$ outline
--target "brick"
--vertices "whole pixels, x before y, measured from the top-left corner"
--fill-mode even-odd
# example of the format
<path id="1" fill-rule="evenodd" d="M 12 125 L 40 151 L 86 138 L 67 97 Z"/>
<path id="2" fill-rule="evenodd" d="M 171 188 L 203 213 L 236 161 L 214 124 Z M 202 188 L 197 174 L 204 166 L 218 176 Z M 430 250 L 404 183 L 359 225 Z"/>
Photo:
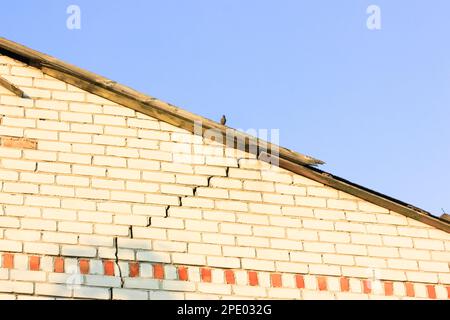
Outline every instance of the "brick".
<path id="1" fill-rule="evenodd" d="M 103 261 L 104 275 L 109 276 L 114 276 L 115 274 L 115 269 L 114 262 L 110 260 L 105 260 Z"/>
<path id="2" fill-rule="evenodd" d="M 5 182 L 3 185 L 3 191 L 13 193 L 20 193 L 31 194 L 38 193 L 39 189 L 37 185 L 32 184 L 20 183 L 13 183 Z"/>
<path id="3" fill-rule="evenodd" d="M 201 281 L 206 282 L 211 282 L 212 278 L 211 273 L 211 269 L 207 268 L 200 268 L 201 280 Z"/>
<path id="4" fill-rule="evenodd" d="M 1 145 L 4 147 L 12 148 L 25 149 L 36 149 L 37 147 L 37 141 L 32 139 L 21 138 L 17 138 L 5 137 L 1 139 Z"/>
<path id="5" fill-rule="evenodd" d="M 7 159 L 2 159 L 1 162 L 3 168 L 8 169 L 14 169 L 21 170 L 34 171 L 36 167 L 36 162 Z"/>
<path id="6" fill-rule="evenodd" d="M 22 128 L 17 128 L 2 126 L 0 126 L 0 136 L 17 137 L 23 137 L 24 133 Z"/>
<path id="7" fill-rule="evenodd" d="M 35 292 L 37 295 L 50 296 L 67 297 L 71 297 L 72 293 L 72 290 L 66 285 L 58 284 L 36 283 L 35 286 Z"/>
<path id="8" fill-rule="evenodd" d="M 427 294 L 430 299 L 436 299 L 436 293 L 435 286 L 433 285 L 426 285 L 427 290 Z"/>
<path id="9" fill-rule="evenodd" d="M 266 260 L 260 260 L 245 258 L 241 258 L 242 268 L 246 269 L 268 271 L 275 271 L 275 266 L 274 261 Z"/>
<path id="10" fill-rule="evenodd" d="M 282 287 L 282 279 L 281 274 L 276 273 L 272 273 L 270 276 L 271 286 L 275 288 L 279 288 Z"/>
<path id="11" fill-rule="evenodd" d="M 173 263 L 179 264 L 198 265 L 205 265 L 206 263 L 206 257 L 203 255 L 184 253 L 172 253 L 172 259 Z"/>
<path id="12" fill-rule="evenodd" d="M 183 266 L 178 266 L 177 268 L 177 272 L 178 276 L 177 278 L 181 281 L 187 281 L 189 280 L 188 271 L 187 267 Z"/>
<path id="13" fill-rule="evenodd" d="M 0 170 L 0 179 L 3 181 L 15 181 L 19 180 L 19 175 L 17 172 L 6 170 Z"/>
<path id="14" fill-rule="evenodd" d="M 164 269 L 163 265 L 159 264 L 154 264 L 153 267 L 153 277 L 156 279 L 164 279 Z"/>
<path id="15" fill-rule="evenodd" d="M 413 239 L 414 245 L 415 248 L 419 249 L 438 250 L 444 251 L 444 242 L 440 240 L 428 239 Z"/>
<path id="16" fill-rule="evenodd" d="M 239 180 L 227 178 L 217 177 L 212 177 L 210 180 L 210 186 L 219 188 L 234 189 L 242 189 L 242 182 Z"/>
<path id="17" fill-rule="evenodd" d="M 38 256 L 30 256 L 29 259 L 29 269 L 32 271 L 39 271 L 40 269 L 40 257 Z"/>
<path id="18" fill-rule="evenodd" d="M 57 273 L 64 273 L 65 266 L 64 265 L 64 259 L 60 257 L 58 257 L 54 259 L 54 272 Z"/>
<path id="19" fill-rule="evenodd" d="M 92 166 L 74 165 L 72 167 L 72 173 L 75 174 L 81 175 L 96 176 L 106 176 L 106 169 L 104 168 Z"/>
<path id="20" fill-rule="evenodd" d="M 406 295 L 409 297 L 414 297 L 415 295 L 414 285 L 412 283 L 408 282 L 406 282 L 405 285 L 406 291 Z"/>
<path id="21" fill-rule="evenodd" d="M 37 230 L 41 230 L 56 231 L 56 223 L 55 221 L 40 219 L 33 219 L 23 218 L 21 221 L 21 227 L 25 229 Z"/>
<path id="22" fill-rule="evenodd" d="M 14 267 L 14 255 L 9 253 L 3 253 L 2 258 L 2 268 L 9 269 L 13 269 Z"/>
<path id="23" fill-rule="evenodd" d="M 109 299 L 110 295 L 110 293 L 109 289 L 105 288 L 100 288 L 84 286 L 82 286 L 78 288 L 74 288 L 73 293 L 74 297 L 79 298 L 96 299 L 100 299 L 104 300 Z"/>
<path id="24" fill-rule="evenodd" d="M 81 274 L 89 274 L 90 268 L 89 260 L 85 259 L 80 259 L 79 262 L 79 269 Z"/>
<path id="25" fill-rule="evenodd" d="M 264 181 L 270 181 L 282 183 L 291 184 L 293 181 L 292 175 L 271 171 L 273 170 L 262 170 L 261 173 L 263 182 Z"/>
<path id="26" fill-rule="evenodd" d="M 239 258 L 227 257 L 212 257 L 208 256 L 207 259 L 207 264 L 212 267 L 227 268 L 240 268 L 241 264 Z"/>
<path id="27" fill-rule="evenodd" d="M 236 282 L 234 272 L 231 270 L 225 270 L 225 283 L 228 284 L 234 285 Z"/>
<path id="28" fill-rule="evenodd" d="M 272 194 L 264 193 L 263 196 L 263 202 L 274 203 L 279 204 L 290 205 L 294 205 L 294 197 L 291 195 Z"/>
<path id="29" fill-rule="evenodd" d="M 24 243 L 24 252 L 31 253 L 40 254 L 51 255 L 55 255 L 59 254 L 59 246 L 55 244 L 39 243 Z"/>
<path id="30" fill-rule="evenodd" d="M 326 200 L 325 198 L 311 197 L 307 197 L 295 196 L 295 203 L 297 206 L 304 207 L 323 208 L 327 207 L 326 206 Z"/>

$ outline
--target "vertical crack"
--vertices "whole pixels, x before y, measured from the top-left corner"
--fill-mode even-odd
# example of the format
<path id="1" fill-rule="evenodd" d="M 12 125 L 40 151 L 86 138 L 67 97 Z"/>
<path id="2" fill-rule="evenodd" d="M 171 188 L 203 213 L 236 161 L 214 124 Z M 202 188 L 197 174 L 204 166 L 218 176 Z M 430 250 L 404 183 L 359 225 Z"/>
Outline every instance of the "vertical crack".
<path id="1" fill-rule="evenodd" d="M 165 217 L 163 218 L 168 218 L 169 214 L 170 205 L 166 207 L 165 213 Z"/>
<path id="2" fill-rule="evenodd" d="M 119 263 L 118 250 L 118 238 L 116 237 L 114 238 L 115 254 L 115 262 L 118 268 L 119 274 L 119 276 L 121 280 L 121 288 L 125 287 L 124 286 L 124 281 L 121 268 Z"/>
<path id="3" fill-rule="evenodd" d="M 129 235 L 132 240 L 133 238 L 133 226 L 130 226 L 129 229 Z"/>
<path id="4" fill-rule="evenodd" d="M 212 178 L 213 178 L 213 176 L 209 176 L 211 177 L 208 177 L 207 182 L 207 187 L 210 187 L 210 183 Z"/>

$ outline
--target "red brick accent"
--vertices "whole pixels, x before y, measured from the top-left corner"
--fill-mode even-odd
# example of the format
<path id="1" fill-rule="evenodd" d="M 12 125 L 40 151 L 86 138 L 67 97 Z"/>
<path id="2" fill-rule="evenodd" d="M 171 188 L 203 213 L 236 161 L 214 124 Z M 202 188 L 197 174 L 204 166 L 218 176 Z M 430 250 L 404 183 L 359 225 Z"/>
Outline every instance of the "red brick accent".
<path id="1" fill-rule="evenodd" d="M 258 276 L 257 272 L 253 271 L 249 271 L 248 274 L 248 278 L 250 286 L 257 286 L 259 281 L 258 280 Z"/>
<path id="2" fill-rule="evenodd" d="M 104 262 L 103 260 L 104 273 L 105 275 L 110 276 L 114 276 L 115 274 L 114 262 L 110 260 L 105 260 Z"/>
<path id="3" fill-rule="evenodd" d="M 90 263 L 89 260 L 85 259 L 81 259 L 79 262 L 80 273 L 83 274 L 89 274 L 90 267 Z"/>
<path id="4" fill-rule="evenodd" d="M 428 296 L 430 299 L 436 299 L 436 295 L 435 286 L 433 285 L 428 285 L 426 286 L 427 290 Z"/>
<path id="5" fill-rule="evenodd" d="M 327 278 L 323 276 L 319 276 L 318 278 L 317 276 L 317 281 L 319 290 L 322 291 L 326 291 L 327 289 Z"/>
<path id="6" fill-rule="evenodd" d="M 393 294 L 393 283 L 389 281 L 385 281 L 384 283 L 384 287 L 385 295 L 388 296 L 392 296 Z"/>
<path id="7" fill-rule="evenodd" d="M 164 279 L 164 274 L 165 274 L 164 270 L 164 266 L 161 264 L 154 264 L 153 267 L 153 274 L 155 279 Z"/>
<path id="8" fill-rule="evenodd" d="M 178 266 L 178 279 L 182 281 L 188 281 L 188 271 L 187 267 L 183 266 Z"/>
<path id="9" fill-rule="evenodd" d="M 64 259 L 60 257 L 56 257 L 54 260 L 54 272 L 59 273 L 64 273 Z"/>
<path id="10" fill-rule="evenodd" d="M 296 274 L 298 275 L 295 275 L 296 284 L 297 288 L 301 289 L 305 288 L 305 286 L 304 279 L 302 275 Z"/>
<path id="11" fill-rule="evenodd" d="M 212 270 L 216 270 L 224 273 L 225 283 L 233 285 L 236 284 L 236 277 L 235 270 L 225 269 L 219 269 L 203 267 L 197 269 L 200 274 L 200 282 L 212 282 Z M 317 291 L 324 291 L 329 290 L 328 285 L 328 280 L 340 280 L 340 290 L 343 292 L 351 292 L 349 277 L 333 277 L 321 275 L 322 276 L 314 276 L 317 282 Z M 424 283 L 427 291 L 427 298 L 432 299 L 437 299 L 437 290 L 443 289 L 447 291 L 448 300 L 450 297 L 450 286 L 438 284 Z M 371 279 L 358 279 L 354 278 L 355 283 L 362 285 L 356 291 L 368 294 L 373 292 L 373 284 Z M 12 253 L 1 253 L 2 263 L 0 267 L 4 268 L 13 269 L 15 264 L 15 255 Z M 274 272 L 270 274 L 270 286 L 276 288 L 283 288 L 283 273 Z M 41 269 L 40 263 L 42 256 L 28 255 L 28 270 L 37 271 Z M 104 269 L 104 276 L 113 276 L 116 274 L 115 269 L 116 262 L 112 260 L 102 260 Z M 140 277 L 140 262 L 134 261 L 129 261 L 129 274 L 122 276 Z M 153 275 L 155 279 L 165 279 L 165 268 L 166 264 L 153 264 Z M 54 272 L 65 273 L 65 262 L 64 257 L 54 257 L 53 262 Z M 260 286 L 259 279 L 260 271 L 247 271 L 248 284 L 252 286 Z M 188 271 L 190 267 L 186 266 L 175 266 L 178 274 L 178 279 L 182 281 L 188 281 L 189 277 Z M 381 282 L 385 296 L 394 296 L 394 282 L 389 280 Z M 90 259 L 83 258 L 78 260 L 79 269 L 82 274 L 90 274 Z M 405 286 L 405 296 L 411 297 L 415 297 L 415 283 L 411 282 L 402 282 Z M 305 286 L 304 274 L 289 274 L 295 277 L 296 287 L 304 290 Z"/>
<path id="12" fill-rule="evenodd" d="M 406 291 L 406 295 L 409 297 L 413 297 L 415 296 L 414 285 L 412 283 L 406 282 L 405 285 Z"/>
<path id="13" fill-rule="evenodd" d="M 271 275 L 271 283 L 272 287 L 282 287 L 282 278 L 281 274 L 274 273 L 272 274 Z"/>
<path id="14" fill-rule="evenodd" d="M 350 289 L 349 279 L 345 277 L 341 277 L 340 280 L 340 287 L 342 292 L 348 292 Z"/>
<path id="15" fill-rule="evenodd" d="M 129 276 L 132 277 L 139 277 L 139 263 L 137 262 L 130 262 L 129 265 Z"/>
<path id="16" fill-rule="evenodd" d="M 202 268 L 200 269 L 201 275 L 201 280 L 204 282 L 211 282 L 211 277 L 212 279 L 211 273 L 211 269 L 207 268 Z"/>
<path id="17" fill-rule="evenodd" d="M 372 289 L 371 285 L 371 281 L 369 280 L 364 280 L 362 281 L 363 287 L 363 292 L 366 294 L 370 294 L 372 290 L 370 289 Z"/>
<path id="18" fill-rule="evenodd" d="M 36 256 L 30 256 L 29 259 L 29 269 L 32 271 L 39 271 L 40 267 L 40 257 Z"/>
<path id="19" fill-rule="evenodd" d="M 235 284 L 235 276 L 234 271 L 230 270 L 225 270 L 225 279 L 227 284 Z"/>
<path id="20" fill-rule="evenodd" d="M 1 138 L 1 145 L 4 147 L 16 148 L 21 149 L 37 149 L 37 144 L 36 140 L 32 139 L 22 138 L 18 138 L 5 137 Z"/>
<path id="21" fill-rule="evenodd" d="M 14 267 L 14 255 L 9 253 L 4 253 L 3 256 L 3 262 L 2 264 L 3 268 L 9 269 L 13 269 Z"/>

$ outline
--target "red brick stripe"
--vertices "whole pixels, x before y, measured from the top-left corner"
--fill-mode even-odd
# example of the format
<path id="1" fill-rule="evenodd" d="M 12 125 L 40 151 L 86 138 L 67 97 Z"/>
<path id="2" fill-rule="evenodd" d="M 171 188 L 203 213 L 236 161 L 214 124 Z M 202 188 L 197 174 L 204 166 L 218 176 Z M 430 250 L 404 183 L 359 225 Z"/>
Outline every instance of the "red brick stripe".
<path id="1" fill-rule="evenodd" d="M 178 279 L 182 281 L 188 281 L 190 270 L 200 273 L 200 282 L 212 282 L 212 276 L 213 270 L 223 272 L 225 284 L 236 285 L 236 275 L 235 270 L 204 267 L 175 266 L 178 275 Z M 350 279 L 347 277 L 318 276 L 310 275 L 309 277 L 317 282 L 318 291 L 326 291 L 330 290 L 328 280 L 339 280 L 341 292 L 352 292 L 350 285 Z M 447 299 L 450 299 L 450 286 L 445 286 L 441 284 L 423 284 L 426 288 L 428 299 L 437 299 L 438 295 L 437 288 L 447 290 Z M 373 293 L 372 283 L 372 279 L 362 279 L 354 278 L 355 283 L 362 285 L 359 289 L 355 288 L 356 293 L 362 293 L 369 294 Z M 247 278 L 247 285 L 254 286 L 261 286 L 259 276 L 263 272 L 250 270 L 246 272 Z M 2 268 L 11 269 L 15 268 L 15 254 L 11 253 L 2 253 Z M 105 276 L 118 276 L 115 271 L 116 262 L 112 260 L 102 260 L 103 264 L 103 271 Z M 165 271 L 165 264 L 156 263 L 152 265 L 154 279 L 164 280 L 166 276 Z M 275 288 L 283 288 L 283 273 L 270 273 L 270 287 Z M 47 257 L 53 259 L 53 271 L 59 273 L 65 273 L 65 257 Z M 31 255 L 28 258 L 28 270 L 37 271 L 41 269 L 41 256 Z M 128 261 L 129 273 L 122 276 L 136 277 L 140 277 L 140 262 L 134 261 Z M 91 260 L 87 258 L 82 258 L 78 260 L 80 274 L 90 274 L 91 270 Z M 411 282 L 395 282 L 397 284 L 401 284 L 405 286 L 405 296 L 412 297 L 416 297 L 415 284 Z M 394 281 L 379 281 L 383 287 L 385 296 L 393 296 L 394 294 Z M 299 274 L 286 274 L 295 280 L 295 286 L 299 289 L 305 289 L 305 280 L 303 275 Z"/>

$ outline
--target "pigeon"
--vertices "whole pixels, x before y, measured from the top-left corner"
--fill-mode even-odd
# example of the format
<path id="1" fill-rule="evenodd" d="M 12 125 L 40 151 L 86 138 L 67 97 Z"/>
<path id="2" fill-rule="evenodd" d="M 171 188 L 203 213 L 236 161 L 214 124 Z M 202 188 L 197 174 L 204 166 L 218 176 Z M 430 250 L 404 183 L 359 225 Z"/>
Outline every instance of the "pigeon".
<path id="1" fill-rule="evenodd" d="M 224 125 L 225 125 L 227 120 L 225 116 L 226 115 L 223 115 L 220 121 L 221 124 Z"/>

